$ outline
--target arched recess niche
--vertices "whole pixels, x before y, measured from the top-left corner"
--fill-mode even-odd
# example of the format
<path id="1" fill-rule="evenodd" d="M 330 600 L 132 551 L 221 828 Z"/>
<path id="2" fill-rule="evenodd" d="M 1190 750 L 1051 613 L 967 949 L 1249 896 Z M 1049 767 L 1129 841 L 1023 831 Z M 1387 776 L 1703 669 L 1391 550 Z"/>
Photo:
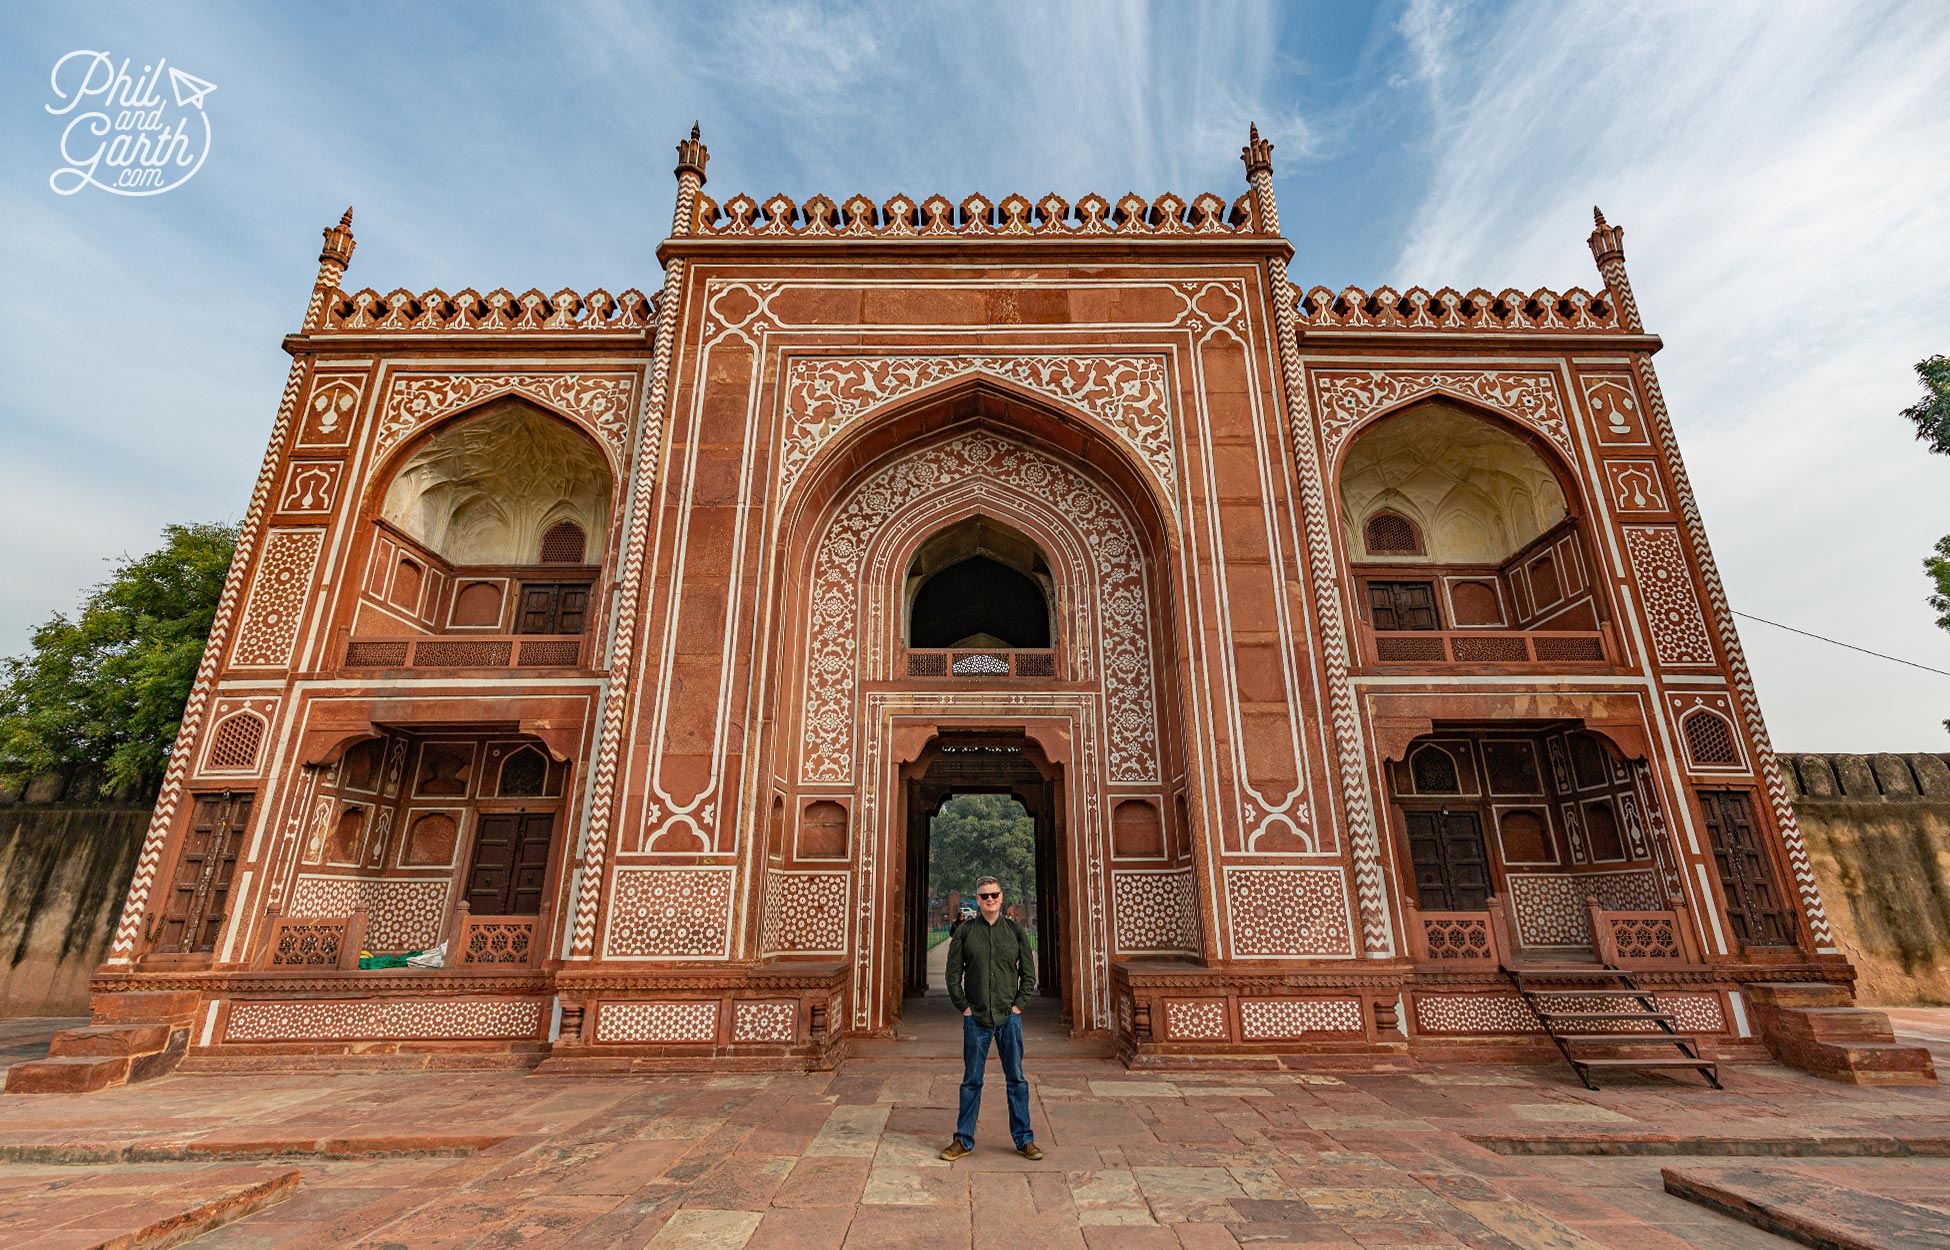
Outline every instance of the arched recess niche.
<path id="1" fill-rule="evenodd" d="M 504 397 L 447 419 L 396 453 L 376 477 L 366 500 L 359 598 L 346 609 L 348 632 L 356 638 L 428 633 L 464 633 L 584 636 L 595 617 L 600 570 L 610 539 L 616 491 L 614 468 L 598 443 L 577 425 L 518 397 Z M 582 658 L 565 650 L 522 658 L 522 666 L 572 665 Z M 356 645 L 347 658 L 348 666 L 360 667 Z"/>
<path id="2" fill-rule="evenodd" d="M 779 787 L 800 790 L 800 730 L 811 632 L 812 586 L 817 549 L 832 520 L 858 485 L 889 465 L 926 449 L 979 433 L 1031 449 L 1082 476 L 1107 496 L 1129 522 L 1143 574 L 1143 594 L 1161 778 L 1183 772 L 1179 660 L 1184 644 L 1170 598 L 1177 547 L 1171 503 L 1149 466 L 1084 416 L 985 379 L 968 379 L 861 421 L 814 457 L 780 505 L 775 582 L 796 592 L 783 597 L 765 698 L 778 711 L 769 721 L 767 749 Z M 1073 636 L 1073 604 L 1096 590 L 1082 585 L 1085 543 L 1040 519 L 1014 514 L 991 494 L 969 491 L 969 497 L 904 510 L 876 537 L 873 561 L 876 612 L 860 626 L 860 675 L 873 681 L 903 678 L 894 660 L 907 643 L 907 607 L 926 574 L 965 554 L 988 555 L 1035 579 L 1050 606 L 1058 681 L 1076 680 L 1077 669 L 1063 654 L 1087 641 Z M 1143 790 L 1157 801 L 1164 821 L 1180 824 L 1179 811 L 1164 803 L 1163 783 Z M 1092 645 L 1100 622 L 1093 610 L 1087 619 Z M 879 665 L 865 657 L 870 632 Z M 1190 839 L 1174 830 L 1170 844 L 1186 846 Z M 823 788 L 816 785 L 804 793 L 808 802 Z"/>
<path id="3" fill-rule="evenodd" d="M 587 434 L 519 399 L 508 398 L 438 428 L 407 455 L 386 483 L 377 515 L 453 565 L 524 565 L 540 563 L 544 535 L 563 520 L 580 525 L 593 551 L 603 550 L 610 518 L 614 477 L 603 451 Z"/>
<path id="4" fill-rule="evenodd" d="M 1505 419 L 1446 399 L 1428 399 L 1371 423 L 1349 440 L 1337 472 L 1338 501 L 1348 561 L 1357 589 L 1358 616 L 1373 630 L 1386 633 L 1483 629 L 1595 632 L 1609 615 L 1580 518 L 1584 510 L 1577 483 L 1555 449 Z M 1370 550 L 1372 534 L 1393 526 L 1413 531 L 1420 550 Z"/>
<path id="5" fill-rule="evenodd" d="M 908 564 L 903 600 L 907 644 L 913 648 L 1052 648 L 1057 631 L 1054 604 L 1055 581 L 1040 546 L 1021 531 L 989 516 L 977 514 L 945 527 L 924 542 Z"/>

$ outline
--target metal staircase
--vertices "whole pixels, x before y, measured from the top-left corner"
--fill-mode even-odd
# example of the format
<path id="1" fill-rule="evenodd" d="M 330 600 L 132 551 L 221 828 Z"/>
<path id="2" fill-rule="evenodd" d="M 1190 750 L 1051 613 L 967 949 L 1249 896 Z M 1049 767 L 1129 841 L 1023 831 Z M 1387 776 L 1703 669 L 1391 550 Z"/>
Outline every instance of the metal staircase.
<path id="1" fill-rule="evenodd" d="M 1504 963 L 1502 969 L 1587 1088 L 1594 1090 L 1593 1071 L 1624 1069 L 1692 1069 L 1698 1071 L 1712 1088 L 1721 1089 L 1715 1061 L 1703 1058 L 1699 1038 L 1677 1031 L 1674 1014 L 1661 1010 L 1653 993 L 1638 986 L 1630 974 L 1614 966 L 1514 967 Z M 1645 1054 L 1646 1049 L 1663 1050 L 1670 1045 L 1678 1054 Z M 1641 1053 L 1619 1053 L 1623 1048 Z"/>

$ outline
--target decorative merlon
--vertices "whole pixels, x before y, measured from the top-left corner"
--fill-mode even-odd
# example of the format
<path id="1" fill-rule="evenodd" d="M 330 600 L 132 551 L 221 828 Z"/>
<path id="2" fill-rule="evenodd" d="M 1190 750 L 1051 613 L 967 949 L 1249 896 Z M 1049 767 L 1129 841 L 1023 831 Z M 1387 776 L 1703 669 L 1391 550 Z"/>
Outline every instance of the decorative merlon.
<path id="1" fill-rule="evenodd" d="M 320 333 L 596 332 L 649 331 L 655 323 L 655 300 L 632 288 L 615 297 L 601 288 L 585 294 L 566 289 L 549 296 L 533 288 L 518 295 L 501 288 L 484 295 L 468 289 L 451 296 L 437 289 L 417 294 L 401 289 L 382 295 L 369 288 L 352 293 L 335 287 L 327 293 L 320 323 L 312 329 Z"/>
<path id="2" fill-rule="evenodd" d="M 706 237 L 812 239 L 979 237 L 1010 238 L 1252 236 L 1259 234 L 1249 212 L 1250 192 L 1231 203 L 1212 193 L 1201 194 L 1188 202 L 1170 192 L 1150 201 L 1129 193 L 1114 203 L 1093 193 L 1073 204 L 1052 193 L 1033 203 L 1021 195 L 1010 195 L 997 204 L 978 194 L 956 204 L 937 194 L 920 203 L 900 194 L 879 205 L 858 194 L 841 205 L 820 194 L 800 204 L 780 193 L 761 204 L 742 193 L 721 205 L 702 194 L 697 199 L 695 234 Z"/>
<path id="3" fill-rule="evenodd" d="M 1405 331 L 1502 332 L 1628 332 L 1610 290 L 1601 288 L 1595 295 L 1576 287 L 1561 293 L 1546 288 L 1527 293 L 1509 288 L 1495 294 L 1479 288 L 1465 294 L 1448 287 L 1432 293 L 1418 286 L 1403 293 L 1383 286 L 1370 293 L 1354 286 L 1337 292 L 1319 286 L 1305 293 L 1293 292 L 1302 329 L 1371 329 Z"/>

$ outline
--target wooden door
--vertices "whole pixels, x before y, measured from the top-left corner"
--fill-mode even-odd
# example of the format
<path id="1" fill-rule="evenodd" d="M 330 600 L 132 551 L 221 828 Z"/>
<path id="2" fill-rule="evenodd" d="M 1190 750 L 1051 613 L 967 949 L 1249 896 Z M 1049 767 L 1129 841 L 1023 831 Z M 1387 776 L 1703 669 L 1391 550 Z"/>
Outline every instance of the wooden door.
<path id="1" fill-rule="evenodd" d="M 517 625 L 519 634 L 569 635 L 582 633 L 586 624 L 590 587 L 589 583 L 523 583 L 521 587 L 521 602 Z"/>
<path id="2" fill-rule="evenodd" d="M 475 845 L 464 896 L 474 915 L 538 915 L 542 903 L 555 816 L 553 812 L 483 813 L 478 818 Z"/>
<path id="3" fill-rule="evenodd" d="M 1374 581 L 1367 584 L 1373 627 L 1376 631 L 1437 630 L 1440 626 L 1431 582 L 1398 582 Z"/>
<path id="4" fill-rule="evenodd" d="M 1730 925 L 1744 947 L 1793 946 L 1794 927 L 1785 905 L 1786 897 L 1775 877 L 1753 817 L 1749 796 L 1743 791 L 1698 790 L 1706 828 L 1726 902 Z"/>
<path id="5" fill-rule="evenodd" d="M 1419 908 L 1428 911 L 1484 911 L 1492 891 L 1488 857 L 1478 815 L 1475 811 L 1444 809 L 1440 810 L 1409 810 L 1404 813 Z"/>
<path id="6" fill-rule="evenodd" d="M 230 895 L 240 843 L 247 828 L 253 795 L 224 794 L 195 796 L 189 824 L 159 918 L 152 952 L 189 954 L 211 952 L 231 906 Z"/>

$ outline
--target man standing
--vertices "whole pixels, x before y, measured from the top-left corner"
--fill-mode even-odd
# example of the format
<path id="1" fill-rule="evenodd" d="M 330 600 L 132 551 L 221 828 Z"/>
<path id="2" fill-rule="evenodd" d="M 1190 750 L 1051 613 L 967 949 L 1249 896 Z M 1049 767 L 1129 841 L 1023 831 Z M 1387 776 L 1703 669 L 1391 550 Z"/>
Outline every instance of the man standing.
<path id="1" fill-rule="evenodd" d="M 1003 917 L 1002 889 L 996 878 L 985 875 L 976 884 L 977 916 L 958 925 L 951 939 L 946 974 L 950 998 L 963 1015 L 964 1078 L 961 1087 L 956 1135 L 939 1157 L 952 1161 L 972 1152 L 990 1043 L 996 1045 L 1005 1075 L 1011 1134 L 1019 1154 L 1034 1161 L 1044 1157 L 1034 1141 L 1029 1119 L 1028 1086 L 1022 1067 L 1021 1010 L 1035 990 L 1034 953 L 1023 930 L 1015 921 Z"/>

